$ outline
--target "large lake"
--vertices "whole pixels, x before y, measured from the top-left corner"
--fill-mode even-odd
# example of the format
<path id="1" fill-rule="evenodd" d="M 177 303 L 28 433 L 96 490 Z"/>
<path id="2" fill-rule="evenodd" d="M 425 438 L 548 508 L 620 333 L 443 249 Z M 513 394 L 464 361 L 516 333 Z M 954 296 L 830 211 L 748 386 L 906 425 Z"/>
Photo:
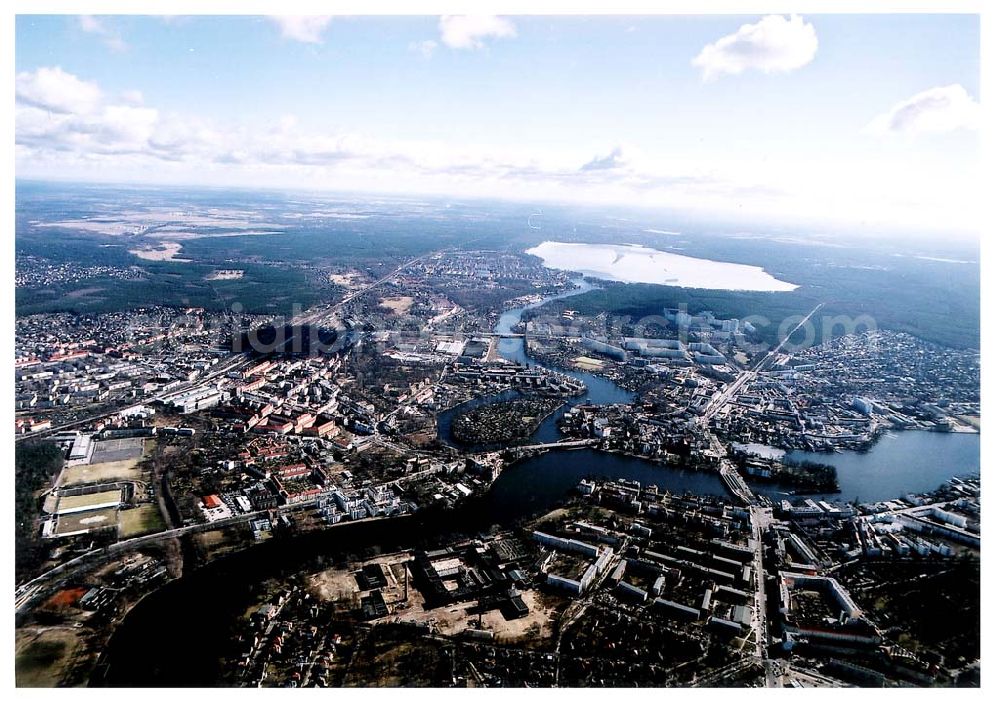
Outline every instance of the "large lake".
<path id="1" fill-rule="evenodd" d="M 841 490 L 839 494 L 825 495 L 839 500 L 869 502 L 898 498 L 906 494 L 933 490 L 955 476 L 976 475 L 980 474 L 980 435 L 970 433 L 949 433 L 915 430 L 884 434 L 868 452 L 817 453 L 796 450 L 787 454 L 790 459 L 828 464 L 836 467 Z M 752 482 L 753 489 L 776 498 L 787 498 L 781 489 Z"/>
<path id="2" fill-rule="evenodd" d="M 797 285 L 779 280 L 757 266 L 721 262 L 665 252 L 636 245 L 590 244 L 547 241 L 525 252 L 542 258 L 545 267 L 569 271 L 574 271 L 598 278 L 633 283 L 649 283 L 691 288 L 777 292 L 795 290 Z"/>

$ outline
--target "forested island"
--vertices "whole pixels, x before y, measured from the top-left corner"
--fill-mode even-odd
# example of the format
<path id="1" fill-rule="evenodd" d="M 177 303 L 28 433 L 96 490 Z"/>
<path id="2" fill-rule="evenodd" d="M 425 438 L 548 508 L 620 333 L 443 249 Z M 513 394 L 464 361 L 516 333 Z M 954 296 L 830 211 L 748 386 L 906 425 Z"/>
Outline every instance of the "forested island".
<path id="1" fill-rule="evenodd" d="M 840 491 L 836 468 L 832 465 L 806 461 L 798 461 L 784 457 L 780 459 L 764 459 L 748 453 L 736 452 L 732 454 L 740 471 L 755 480 L 785 485 L 793 488 L 799 493 L 828 493 Z"/>
<path id="2" fill-rule="evenodd" d="M 468 410 L 455 417 L 452 426 L 452 432 L 456 440 L 464 444 L 479 445 L 510 442 L 524 439 L 531 435 L 543 420 L 563 404 L 563 399 L 524 397 L 504 401 L 500 401 Z"/>

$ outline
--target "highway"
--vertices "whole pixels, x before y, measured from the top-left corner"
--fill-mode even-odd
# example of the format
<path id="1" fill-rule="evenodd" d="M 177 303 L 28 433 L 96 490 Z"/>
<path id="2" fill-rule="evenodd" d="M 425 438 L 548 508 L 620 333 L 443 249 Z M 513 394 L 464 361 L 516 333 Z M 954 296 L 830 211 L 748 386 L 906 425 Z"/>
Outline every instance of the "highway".
<path id="1" fill-rule="evenodd" d="M 707 435 L 712 451 L 719 459 L 719 474 L 725 485 L 736 497 L 749 506 L 757 504 L 757 497 L 738 472 L 735 465 L 727 458 L 728 453 L 715 434 L 708 429 L 709 421 L 731 401 L 765 366 L 771 362 L 798 329 L 802 327 L 824 304 L 820 303 L 809 312 L 795 327 L 791 329 L 775 348 L 770 351 L 750 368 L 744 371 L 718 394 L 709 404 L 696 422 Z"/>
<path id="2" fill-rule="evenodd" d="M 15 594 L 16 613 L 21 613 L 25 607 L 56 587 L 57 582 L 71 577 L 119 554 L 156 542 L 248 522 L 257 518 L 267 517 L 271 510 L 261 510 L 254 512 L 235 516 L 210 523 L 191 525 L 119 541 L 110 545 L 92 550 L 54 567 L 31 580 L 17 587 Z M 311 507 L 315 501 L 273 509 L 280 513 Z"/>
<path id="3" fill-rule="evenodd" d="M 267 517 L 273 513 L 279 514 L 292 513 L 316 507 L 319 497 L 304 502 L 241 514 L 209 523 L 191 525 L 119 541 L 107 546 L 89 551 L 55 567 L 16 588 L 15 595 L 16 614 L 22 613 L 32 604 L 51 593 L 64 581 L 92 569 L 116 556 L 156 542 L 247 523 L 253 520 Z M 353 520 L 348 522 L 372 521 L 383 517 Z M 404 481 L 413 477 L 405 477 L 399 481 Z"/>
<path id="4" fill-rule="evenodd" d="M 297 512 L 315 508 L 320 500 L 329 497 L 332 490 L 303 502 L 236 515 L 213 522 L 180 527 L 134 538 L 119 541 L 110 545 L 87 552 L 55 567 L 16 588 L 15 595 L 16 613 L 22 613 L 32 604 L 52 592 L 64 581 L 94 568 L 116 556 L 155 542 L 247 523 L 274 514 L 278 515 Z M 432 475 L 439 470 L 435 468 L 419 471 L 372 488 L 378 489 L 406 483 Z M 382 516 L 347 521 L 343 523 L 357 523 L 363 521 L 382 520 Z"/>
<path id="5" fill-rule="evenodd" d="M 108 546 L 87 552 L 55 567 L 16 588 L 15 595 L 16 613 L 22 613 L 33 603 L 50 593 L 62 582 L 114 556 L 155 542 L 243 523 L 270 515 L 271 510 L 263 510 L 236 516 L 211 523 L 180 527 L 145 536 L 120 541 Z M 439 250 L 408 260 L 380 279 L 346 296 L 334 305 L 302 314 L 293 319 L 292 324 L 314 323 L 331 315 L 356 298 L 384 284 L 412 265 L 447 250 Z M 201 379 L 181 384 L 167 392 L 158 392 L 136 400 L 134 404 L 153 403 L 182 393 L 249 364 L 252 360 L 249 354 L 241 353 L 234 356 Z M 15 438 L 16 442 L 39 438 L 65 430 L 81 427 L 112 415 L 112 411 L 93 415 L 37 432 L 24 434 Z M 276 509 L 279 514 L 315 507 L 316 499 Z M 415 478 L 411 476 L 398 481 L 405 481 Z"/>
<path id="6" fill-rule="evenodd" d="M 754 605 L 752 625 L 756 638 L 755 658 L 764 664 L 766 686 L 781 687 L 786 673 L 783 664 L 769 658 L 770 637 L 767 620 L 766 574 L 764 564 L 764 537 L 773 519 L 770 508 L 763 506 L 729 459 L 724 445 L 709 428 L 710 420 L 724 408 L 774 360 L 795 333 L 825 305 L 820 302 L 778 344 L 751 367 L 743 371 L 714 398 L 696 422 L 706 434 L 712 451 L 719 459 L 719 475 L 734 496 L 748 507 L 754 544 L 753 569 L 755 574 Z M 149 535 L 123 540 L 78 556 L 17 587 L 15 594 L 16 613 L 20 614 L 70 580 L 122 554 L 156 542 L 241 524 L 276 514 L 291 513 L 315 508 L 320 496 L 301 503 L 238 515 L 211 523 L 184 526 Z M 291 325 L 316 324 L 331 317 L 352 301 L 384 285 L 415 264 L 446 251 L 440 250 L 410 259 L 376 281 L 347 295 L 337 303 L 301 313 L 292 320 Z M 250 355 L 236 354 L 200 380 L 184 383 L 167 392 L 159 392 L 134 401 L 134 403 L 152 403 L 184 392 L 251 364 Z M 112 414 L 105 413 L 58 425 L 46 430 L 17 437 L 16 442 L 31 439 L 82 426 Z M 540 444 L 511 448 L 518 451 L 579 448 L 597 445 L 597 439 L 581 440 Z M 376 434 L 375 443 L 405 454 L 420 453 Z M 422 471 L 388 484 L 405 482 L 435 473 L 436 469 Z M 381 520 L 368 517 L 362 521 Z M 513 334 L 502 337 L 521 337 Z"/>

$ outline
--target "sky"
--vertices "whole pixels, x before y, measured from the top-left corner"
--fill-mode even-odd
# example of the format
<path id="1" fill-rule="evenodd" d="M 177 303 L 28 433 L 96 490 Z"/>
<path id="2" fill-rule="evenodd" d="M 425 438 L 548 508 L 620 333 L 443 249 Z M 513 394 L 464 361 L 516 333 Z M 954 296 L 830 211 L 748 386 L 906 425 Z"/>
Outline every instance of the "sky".
<path id="1" fill-rule="evenodd" d="M 979 18 L 974 15 L 819 15 L 531 17 L 464 16 L 380 17 L 281 17 L 17 16 L 15 32 L 15 170 L 18 178 L 408 193 L 620 204 L 781 221 L 864 227 L 921 227 L 961 233 L 974 230 L 979 218 Z"/>

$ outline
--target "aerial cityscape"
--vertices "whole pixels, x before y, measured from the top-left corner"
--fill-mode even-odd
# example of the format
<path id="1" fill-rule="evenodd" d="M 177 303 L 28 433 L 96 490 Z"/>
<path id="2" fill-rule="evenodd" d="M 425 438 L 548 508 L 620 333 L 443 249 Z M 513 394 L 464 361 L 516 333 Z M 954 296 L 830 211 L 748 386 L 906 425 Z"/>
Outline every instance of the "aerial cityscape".
<path id="1" fill-rule="evenodd" d="M 14 397 L 15 680 L 18 687 L 861 688 L 980 687 L 980 257 L 974 165 L 978 155 L 979 19 L 977 15 L 843 15 L 318 17 L 17 15 L 15 26 Z"/>

